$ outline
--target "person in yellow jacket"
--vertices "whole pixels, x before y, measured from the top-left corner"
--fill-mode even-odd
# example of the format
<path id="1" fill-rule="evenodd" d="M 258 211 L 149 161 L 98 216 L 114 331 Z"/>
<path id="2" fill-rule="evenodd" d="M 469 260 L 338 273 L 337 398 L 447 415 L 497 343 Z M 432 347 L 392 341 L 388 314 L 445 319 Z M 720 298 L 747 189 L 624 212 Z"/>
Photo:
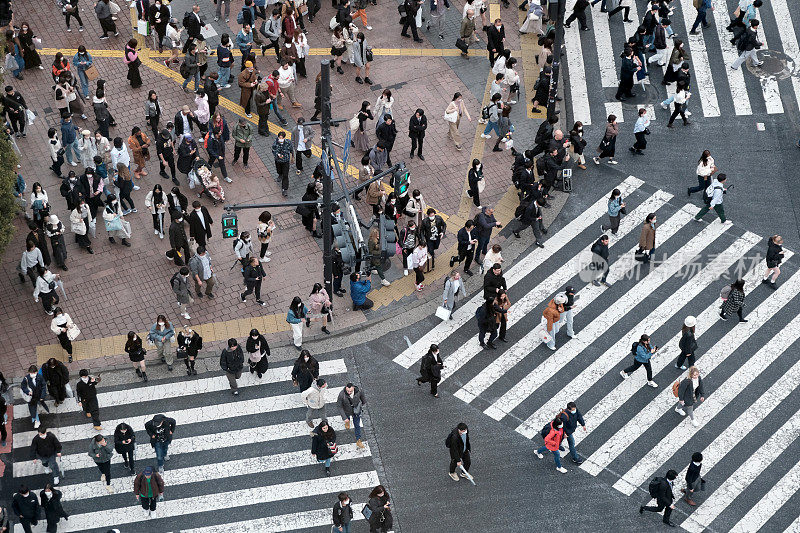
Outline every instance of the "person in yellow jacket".
<path id="1" fill-rule="evenodd" d="M 559 328 L 558 324 L 562 313 L 564 313 L 564 305 L 567 300 L 565 295 L 559 294 L 549 302 L 543 313 L 541 323 L 544 328 L 544 341 L 550 350 L 556 350 L 555 341 L 555 336 Z"/>

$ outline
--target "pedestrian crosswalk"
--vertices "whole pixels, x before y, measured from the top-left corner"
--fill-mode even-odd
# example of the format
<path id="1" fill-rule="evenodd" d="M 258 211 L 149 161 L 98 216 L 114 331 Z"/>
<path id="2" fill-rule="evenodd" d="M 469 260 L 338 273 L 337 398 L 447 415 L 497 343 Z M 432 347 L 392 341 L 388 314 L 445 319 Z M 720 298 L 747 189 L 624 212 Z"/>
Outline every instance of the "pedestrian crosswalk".
<path id="1" fill-rule="evenodd" d="M 800 513 L 795 492 L 800 486 L 800 465 L 796 459 L 800 444 L 800 395 L 794 394 L 800 384 L 800 278 L 792 252 L 786 249 L 777 290 L 762 284 L 767 239 L 729 223 L 693 221 L 699 207 L 679 201 L 631 176 L 619 184 L 628 210 L 610 244 L 610 287 L 590 284 L 580 271 L 582 253 L 599 237 L 608 196 L 603 197 L 551 234 L 543 249 L 535 249 L 504 271 L 512 306 L 508 314 L 507 343 L 498 343 L 495 351 L 479 347 L 474 313 L 483 300 L 483 291 L 459 306 L 449 322 L 431 318 L 432 328 L 394 358 L 403 367 L 413 369 L 432 343 L 438 344 L 444 361 L 441 392 L 450 393 L 540 444 L 540 429 L 571 401 L 576 402 L 588 426 L 574 434 L 584 473 L 601 478 L 622 493 L 636 497 L 633 513 L 646 494 L 648 481 L 672 468 L 680 472 L 677 495 L 693 452 L 703 452 L 703 475 L 708 491 L 694 497 L 697 508 L 682 504 L 672 518 L 689 531 L 796 531 Z M 705 400 L 694 408 L 698 427 L 674 412 L 673 383 L 687 375 L 675 366 L 683 321 L 689 314 L 697 317 L 698 366 L 704 379 Z M 540 320 L 545 304 L 567 285 L 575 286 L 574 338 L 558 332 L 556 352 L 542 345 Z M 651 361 L 656 389 L 645 387 L 644 371 L 622 381 L 618 372 L 630 363 L 630 345 L 646 332 L 660 349 Z M 735 323 L 737 316 L 721 321 L 719 290 L 739 278 L 745 279 L 745 323 Z M 633 259 L 644 218 L 649 212 L 657 215 L 655 262 L 647 266 Z"/>
<path id="2" fill-rule="evenodd" d="M 764 43 L 759 53 L 764 57 L 771 52 L 785 55 L 788 60 L 784 73 L 780 73 L 783 58 L 770 61 L 769 70 L 754 76 L 746 67 L 735 70 L 729 67 L 739 55 L 735 45 L 730 42 L 733 34 L 726 29 L 737 3 L 733 0 L 712 0 L 713 9 L 707 12 L 709 27 L 699 27 L 696 34 L 689 34 L 697 13 L 692 0 L 681 0 L 671 3 L 674 11 L 670 21 L 677 38 L 683 41 L 692 76 L 691 91 L 695 97 L 689 100 L 689 110 L 699 116 L 711 117 L 785 113 L 785 105 L 800 106 L 800 79 L 790 75 L 799 59 L 797 14 L 792 13 L 786 0 L 766 1 L 755 16 L 761 23 L 758 33 L 759 40 Z M 618 84 L 623 44 L 635 33 L 641 19 L 633 1 L 630 16 L 634 23 L 623 22 L 621 14 L 610 18 L 596 6 L 587 10 L 591 31 L 580 31 L 577 23 L 565 30 L 565 46 L 568 75 L 569 99 L 573 120 L 580 120 L 585 124 L 603 124 L 607 115 L 606 104 L 615 103 L 614 90 Z M 666 67 L 662 68 L 653 63 L 646 66 L 650 76 L 645 79 L 646 101 L 660 100 L 669 96 L 675 85 L 666 88 L 660 83 Z M 636 120 L 636 107 L 625 106 L 628 121 Z M 673 41 L 668 39 L 668 48 L 671 53 Z M 566 5 L 569 13 L 573 0 Z"/>
<path id="3" fill-rule="evenodd" d="M 331 524 L 331 510 L 339 492 L 348 492 L 354 502 L 365 502 L 369 491 L 381 482 L 373 464 L 369 442 L 358 448 L 351 430 L 346 430 L 334 403 L 347 378 L 346 361 L 334 358 L 320 361 L 320 375 L 328 381 L 326 396 L 329 422 L 336 432 L 338 449 L 328 478 L 320 464 L 310 455 L 310 436 L 299 392 L 291 383 L 291 365 L 282 364 L 269 369 L 261 379 L 246 372 L 239 381 L 240 397 L 231 396 L 227 379 L 222 375 L 101 388 L 98 395 L 104 429 L 100 431 L 113 445 L 113 433 L 117 423 L 127 422 L 136 432 L 135 469 L 138 474 L 147 466 L 156 466 L 155 456 L 143 424 L 159 412 L 176 419 L 177 424 L 164 474 L 165 496 L 151 519 L 134 500 L 133 479 L 117 453 L 112 458 L 112 492 L 107 492 L 92 458 L 87 454 L 90 440 L 96 434 L 77 405 L 72 399 L 40 416 L 43 426 L 56 435 L 63 447 L 59 464 L 64 475 L 59 486 L 70 520 L 60 522 L 58 531 L 105 531 L 113 526 L 123 531 L 266 532 L 305 531 Z M 30 443 L 34 433 L 25 405 L 14 405 L 13 480 L 16 485 L 25 484 L 37 493 L 52 479 L 30 455 Z M 43 521 L 33 531 L 45 531 Z M 353 519 L 364 520 L 358 511 Z M 23 532 L 19 524 L 14 532 Z"/>

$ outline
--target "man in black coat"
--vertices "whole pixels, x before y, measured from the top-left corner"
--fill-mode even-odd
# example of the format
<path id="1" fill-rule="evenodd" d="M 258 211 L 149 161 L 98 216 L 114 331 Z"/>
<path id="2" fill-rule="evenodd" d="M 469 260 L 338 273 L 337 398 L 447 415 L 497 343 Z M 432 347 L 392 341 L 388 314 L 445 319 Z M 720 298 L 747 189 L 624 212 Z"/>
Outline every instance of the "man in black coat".
<path id="1" fill-rule="evenodd" d="M 466 475 L 461 471 L 458 476 L 455 472 L 457 467 L 462 466 L 464 470 L 468 472 L 471 464 L 471 458 L 470 456 L 471 446 L 468 433 L 468 427 L 465 423 L 461 422 L 453 429 L 447 439 L 450 455 L 449 475 L 455 481 L 459 481 L 459 475 L 466 478 Z"/>
<path id="2" fill-rule="evenodd" d="M 18 137 L 26 137 L 25 128 L 27 122 L 27 118 L 26 114 L 27 106 L 23 96 L 9 85 L 5 87 L 5 96 L 2 98 L 3 110 L 17 138 Z"/>
<path id="3" fill-rule="evenodd" d="M 408 29 L 410 28 L 415 42 L 423 42 L 423 40 L 419 38 L 416 26 L 416 15 L 418 10 L 422 8 L 422 0 L 405 0 L 404 5 L 405 15 L 403 16 L 404 22 L 401 32 L 401 36 L 408 37 Z"/>
<path id="4" fill-rule="evenodd" d="M 538 155 L 545 152 L 549 146 L 550 141 L 553 139 L 554 128 L 558 121 L 558 117 L 550 117 L 541 123 L 538 128 L 534 140 L 535 146 L 530 155 L 530 159 L 534 158 Z"/>
<path id="5" fill-rule="evenodd" d="M 490 65 L 494 66 L 495 58 L 504 51 L 505 32 L 504 27 L 500 18 L 497 18 L 487 31 L 487 48 L 489 56 Z"/>
<path id="6" fill-rule="evenodd" d="M 167 252 L 167 257 L 173 260 L 176 266 L 184 266 L 191 255 L 191 253 L 188 239 L 186 235 L 183 221 L 183 217 L 180 211 L 174 210 L 170 212 L 172 221 L 168 230 L 169 240 L 171 247 L 171 253 Z"/>
<path id="7" fill-rule="evenodd" d="M 31 525 L 36 526 L 38 523 L 38 519 L 40 512 L 40 507 L 39 500 L 34 493 L 31 492 L 26 485 L 21 485 L 19 491 L 13 495 L 12 502 L 12 511 L 16 514 L 21 525 L 25 533 L 32 533 Z"/>
<path id="8" fill-rule="evenodd" d="M 495 263 L 489 271 L 484 275 L 484 298 L 488 300 L 493 299 L 497 296 L 497 293 L 500 289 L 507 290 L 506 280 L 502 274 L 502 268 L 499 263 Z"/>
<path id="9" fill-rule="evenodd" d="M 150 445 L 154 448 L 156 456 L 159 474 L 163 474 L 164 470 L 164 461 L 169 460 L 168 447 L 172 440 L 176 425 L 176 420 L 168 417 L 162 414 L 156 414 L 151 420 L 145 423 L 145 429 L 150 438 Z"/>
<path id="10" fill-rule="evenodd" d="M 85 415 L 92 418 L 94 429 L 98 431 L 102 429 L 101 422 L 99 415 L 99 405 L 97 397 L 96 385 L 101 381 L 101 377 L 91 377 L 87 369 L 81 369 L 79 373 L 80 378 L 77 383 L 75 392 L 77 397 L 81 404 Z"/>
<path id="11" fill-rule="evenodd" d="M 757 19 L 750 20 L 750 27 L 742 32 L 741 31 L 730 41 L 736 44 L 737 50 L 741 55 L 735 60 L 731 66 L 732 69 L 737 70 L 749 57 L 753 66 L 758 66 L 762 64 L 758 59 L 756 50 L 762 47 L 763 43 L 758 40 L 757 32 L 760 24 Z"/>
<path id="12" fill-rule="evenodd" d="M 411 139 L 411 147 L 410 158 L 413 159 L 415 150 L 417 150 L 419 159 L 424 160 L 425 159 L 422 153 L 423 147 L 423 140 L 425 135 L 425 131 L 428 125 L 427 118 L 421 108 L 418 108 L 415 113 L 410 119 L 409 124 L 409 136 Z"/>
<path id="13" fill-rule="evenodd" d="M 166 128 L 161 130 L 160 134 L 156 140 L 156 150 L 159 161 L 160 169 L 160 176 L 166 179 L 170 179 L 166 171 L 167 167 L 170 169 L 172 182 L 179 186 L 180 182 L 176 178 L 175 151 L 171 132 Z"/>
<path id="14" fill-rule="evenodd" d="M 194 113 L 190 109 L 188 105 L 184 105 L 181 110 L 174 117 L 174 132 L 178 139 L 178 145 L 182 142 L 182 136 L 188 133 L 192 133 L 194 127 L 193 124 L 200 128 L 200 124 Z"/>
<path id="15" fill-rule="evenodd" d="M 543 191 L 546 195 L 554 186 L 561 166 L 558 161 L 558 148 L 555 146 L 551 146 L 551 148 L 541 159 L 538 169 L 544 170 L 539 174 L 543 185 Z"/>
<path id="16" fill-rule="evenodd" d="M 63 179 L 60 188 L 60 194 L 65 198 L 68 211 L 74 210 L 78 205 L 80 197 L 86 199 L 88 196 L 88 190 L 85 189 L 84 185 L 73 170 L 70 170 L 68 176 Z"/>
<path id="17" fill-rule="evenodd" d="M 207 240 L 212 236 L 211 229 L 213 222 L 209 212 L 206 207 L 201 205 L 199 201 L 195 200 L 192 204 L 193 210 L 189 215 L 188 220 L 190 231 L 190 239 L 194 240 L 197 245 L 206 246 Z"/>
<path id="18" fill-rule="evenodd" d="M 674 499 L 673 488 L 673 484 L 678 474 L 675 470 L 670 469 L 667 473 L 665 478 L 661 478 L 658 487 L 657 494 L 651 494 L 652 497 L 656 498 L 657 506 L 640 506 L 639 510 L 640 514 L 646 511 L 654 512 L 658 513 L 664 510 L 663 523 L 671 527 L 677 527 L 670 519 L 671 513 L 675 506 L 673 503 Z"/>
<path id="19" fill-rule="evenodd" d="M 545 248 L 542 243 L 543 235 L 547 233 L 542 221 L 542 208 L 546 202 L 543 198 L 539 198 L 530 203 L 519 220 L 519 224 L 517 228 L 513 233 L 516 238 L 521 238 L 520 232 L 529 226 L 531 226 L 536 240 L 535 241 L 536 247 Z"/>
<path id="20" fill-rule="evenodd" d="M 392 117 L 389 113 L 384 116 L 384 122 L 377 127 L 376 131 L 376 135 L 379 141 L 381 141 L 386 151 L 387 157 L 386 162 L 388 166 L 392 167 L 391 157 L 390 153 L 393 147 L 397 134 L 397 130 Z"/>
<path id="21" fill-rule="evenodd" d="M 468 218 L 465 224 L 457 233 L 457 239 L 458 243 L 457 247 L 458 255 L 450 258 L 450 266 L 451 268 L 457 263 L 464 261 L 464 272 L 472 277 L 473 273 L 469 268 L 472 263 L 478 242 L 474 229 L 474 222 Z"/>
<path id="22" fill-rule="evenodd" d="M 564 24 L 565 27 L 569 28 L 571 23 L 577 18 L 580 24 L 580 30 L 585 31 L 589 30 L 586 17 L 585 10 L 590 4 L 588 0 L 577 0 L 572 9 L 573 13 L 568 17 Z"/>
<path id="23" fill-rule="evenodd" d="M 591 246 L 591 251 L 594 255 L 593 260 L 593 265 L 596 270 L 603 270 L 603 275 L 598 283 L 597 279 L 592 280 L 592 284 L 599 286 L 601 283 L 607 286 L 611 286 L 606 281 L 610 269 L 609 266 L 609 239 L 608 235 L 603 235 Z"/>
<path id="24" fill-rule="evenodd" d="M 443 361 L 440 355 L 438 345 L 432 343 L 429 350 L 421 360 L 420 365 L 420 377 L 416 379 L 418 386 L 421 386 L 422 383 L 430 382 L 430 392 L 433 396 L 438 398 L 438 384 L 441 380 L 441 371 L 444 367 Z"/>
<path id="25" fill-rule="evenodd" d="M 243 352 L 235 338 L 228 339 L 228 347 L 222 350 L 220 358 L 220 364 L 221 368 L 225 373 L 230 385 L 233 395 L 239 396 L 237 380 L 241 377 L 242 371 L 244 364 L 244 357 Z"/>
<path id="26" fill-rule="evenodd" d="M 633 97 L 636 93 L 632 91 L 634 84 L 634 76 L 637 71 L 641 69 L 634 61 L 634 51 L 630 48 L 626 48 L 621 67 L 620 79 L 615 98 L 620 101 L 624 101 L 626 97 Z"/>
<path id="27" fill-rule="evenodd" d="M 200 8 L 196 1 L 192 7 L 192 12 L 185 15 L 183 20 L 183 24 L 187 32 L 188 38 L 186 43 L 183 48 L 183 53 L 185 54 L 188 48 L 188 46 L 196 40 L 202 40 L 202 30 L 206 23 L 200 16 Z"/>

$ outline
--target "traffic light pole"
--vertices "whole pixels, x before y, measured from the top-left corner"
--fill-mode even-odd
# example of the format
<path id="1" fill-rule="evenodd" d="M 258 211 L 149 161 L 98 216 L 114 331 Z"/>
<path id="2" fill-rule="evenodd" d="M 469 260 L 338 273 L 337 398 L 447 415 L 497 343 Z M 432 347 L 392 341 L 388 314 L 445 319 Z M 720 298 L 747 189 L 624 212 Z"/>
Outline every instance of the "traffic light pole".
<path id="1" fill-rule="evenodd" d="M 553 59 L 551 83 L 547 109 L 547 118 L 557 117 L 558 113 L 556 109 L 556 99 L 558 95 L 558 84 L 563 45 L 564 41 L 564 19 L 566 8 L 566 0 L 550 0 L 556 2 L 555 31 L 555 37 L 553 47 Z M 552 19 L 552 12 L 550 14 Z"/>
<path id="2" fill-rule="evenodd" d="M 332 284 L 333 269 L 332 260 L 331 197 L 333 180 L 332 175 L 333 170 L 329 161 L 323 166 L 329 170 L 323 181 L 323 213 L 322 217 L 323 237 L 323 273 L 325 290 L 329 296 L 333 295 Z M 320 99 L 321 107 L 321 145 L 323 157 L 329 157 L 331 153 L 331 126 L 330 79 L 330 60 L 325 59 L 321 61 Z"/>

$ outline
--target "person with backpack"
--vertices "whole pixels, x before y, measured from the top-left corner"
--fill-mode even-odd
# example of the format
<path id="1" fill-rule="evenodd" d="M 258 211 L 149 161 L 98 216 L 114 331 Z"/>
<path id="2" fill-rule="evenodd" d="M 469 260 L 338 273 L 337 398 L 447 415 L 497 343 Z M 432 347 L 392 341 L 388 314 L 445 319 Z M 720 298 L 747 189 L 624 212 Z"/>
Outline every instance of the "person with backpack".
<path id="1" fill-rule="evenodd" d="M 553 454 L 556 470 L 561 473 L 567 473 L 567 470 L 562 466 L 560 458 L 560 451 L 561 443 L 565 436 L 564 425 L 562 418 L 558 416 L 543 427 L 541 434 L 544 440 L 544 445 L 537 449 L 534 453 L 540 459 L 544 458 L 543 453 L 549 451 Z"/>
<path id="2" fill-rule="evenodd" d="M 645 510 L 647 511 L 659 513 L 664 510 L 663 523 L 671 527 L 677 527 L 670 519 L 672 511 L 675 507 L 674 503 L 673 484 L 678 474 L 675 470 L 671 469 L 666 473 L 666 477 L 655 477 L 649 484 L 648 489 L 650 496 L 656 499 L 658 505 L 654 506 L 648 506 L 640 505 L 639 512 L 641 515 Z"/>
<path id="3" fill-rule="evenodd" d="M 691 366 L 688 372 L 688 376 L 682 380 L 676 381 L 673 385 L 673 394 L 678 398 L 678 402 L 675 407 L 675 411 L 682 416 L 686 416 L 688 414 L 694 427 L 698 427 L 699 423 L 694 416 L 694 408 L 695 402 L 700 403 L 704 401 L 704 397 L 703 384 L 699 369 L 695 366 Z"/>
<path id="4" fill-rule="evenodd" d="M 696 503 L 692 499 L 692 495 L 699 489 L 704 490 L 705 481 L 700 475 L 702 466 L 703 456 L 701 452 L 693 452 L 691 462 L 687 469 L 685 478 L 686 484 L 686 488 L 680 491 L 685 494 L 684 501 L 691 506 L 696 506 Z"/>
<path id="5" fill-rule="evenodd" d="M 763 62 L 758 60 L 757 50 L 764 46 L 762 42 L 758 40 L 757 32 L 760 24 L 759 20 L 754 19 L 750 21 L 750 27 L 743 30 L 739 30 L 736 35 L 731 41 L 735 45 L 740 55 L 731 65 L 731 69 L 736 70 L 749 58 L 752 66 L 760 66 Z"/>
<path id="6" fill-rule="evenodd" d="M 623 379 L 628 379 L 633 372 L 641 366 L 645 367 L 647 375 L 647 385 L 657 389 L 658 385 L 652 379 L 652 369 L 650 361 L 651 357 L 657 352 L 658 347 L 651 344 L 650 337 L 644 333 L 638 342 L 633 343 L 631 352 L 634 356 L 634 361 L 632 365 L 620 371 L 620 374 Z"/>
<path id="7" fill-rule="evenodd" d="M 441 357 L 438 344 L 431 344 L 430 348 L 420 362 L 420 377 L 415 379 L 419 387 L 423 383 L 430 382 L 430 392 L 435 398 L 439 398 L 438 391 L 438 384 L 441 380 L 441 371 L 445 366 Z"/>
<path id="8" fill-rule="evenodd" d="M 462 467 L 465 472 L 469 472 L 471 464 L 471 445 L 468 432 L 468 426 L 461 421 L 451 432 L 446 439 L 445 444 L 450 452 L 449 476 L 455 481 L 459 481 L 459 476 L 466 478 L 467 474 L 463 472 L 456 474 L 456 467 Z"/>
<path id="9" fill-rule="evenodd" d="M 723 202 L 723 197 L 727 190 L 725 186 L 727 179 L 726 174 L 720 173 L 716 178 L 712 179 L 711 185 L 706 188 L 703 194 L 703 200 L 705 205 L 698 211 L 694 218 L 698 222 L 713 208 L 718 216 L 721 223 L 725 223 L 727 219 L 724 211 Z"/>
<path id="10" fill-rule="evenodd" d="M 578 465 L 582 464 L 584 461 L 577 453 L 575 446 L 575 441 L 573 435 L 580 423 L 585 433 L 587 430 L 586 425 L 582 415 L 574 402 L 569 402 L 564 410 L 562 410 L 559 416 L 563 422 L 564 429 L 569 446 L 569 451 L 572 462 Z"/>
<path id="11" fill-rule="evenodd" d="M 503 108 L 502 97 L 500 93 L 495 93 L 491 98 L 491 103 L 484 107 L 481 112 L 481 118 L 486 121 L 486 126 L 483 133 L 481 134 L 481 138 L 488 139 L 492 136 L 488 135 L 493 129 L 499 138 L 500 137 L 499 122 L 500 116 Z"/>
<path id="12" fill-rule="evenodd" d="M 170 284 L 173 292 L 175 293 L 177 301 L 180 307 L 181 316 L 188 320 L 191 318 L 186 307 L 194 301 L 191 295 L 189 275 L 190 271 L 189 267 L 183 265 L 179 271 L 174 274 L 170 280 Z"/>

